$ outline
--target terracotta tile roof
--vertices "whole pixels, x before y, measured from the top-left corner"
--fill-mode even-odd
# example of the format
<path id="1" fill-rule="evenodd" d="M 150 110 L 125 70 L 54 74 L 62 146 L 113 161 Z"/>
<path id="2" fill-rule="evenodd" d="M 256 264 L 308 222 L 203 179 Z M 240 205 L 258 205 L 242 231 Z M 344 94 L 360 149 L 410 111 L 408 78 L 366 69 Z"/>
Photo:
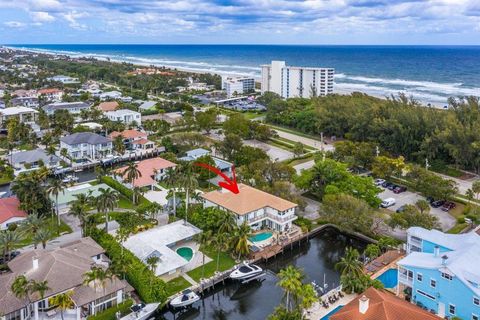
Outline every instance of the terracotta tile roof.
<path id="1" fill-rule="evenodd" d="M 153 177 L 156 171 L 163 169 L 172 168 L 176 167 L 176 164 L 174 163 L 159 157 L 153 158 L 140 161 L 137 165 L 138 170 L 141 172 L 141 177 L 133 181 L 133 186 L 138 187 L 150 186 L 156 183 Z M 127 167 L 125 166 L 115 170 L 116 173 L 122 175 Z M 123 176 L 124 181 L 126 176 Z"/>
<path id="2" fill-rule="evenodd" d="M 14 217 L 25 218 L 27 217 L 27 213 L 24 211 L 19 209 L 20 203 L 18 199 L 16 197 L 12 196 L 7 198 L 0 199 L 0 223 L 2 223 Z"/>
<path id="3" fill-rule="evenodd" d="M 129 130 L 125 130 L 121 132 L 115 131 L 109 134 L 109 136 L 112 140 L 113 139 L 118 136 L 122 136 L 125 139 L 144 138 L 146 139 L 147 138 L 147 134 L 144 132 L 139 131 L 137 130 L 131 129 Z"/>
<path id="4" fill-rule="evenodd" d="M 103 102 L 99 104 L 97 108 L 103 111 L 104 112 L 112 111 L 116 110 L 119 105 L 117 101 L 111 101 L 107 102 Z"/>
<path id="5" fill-rule="evenodd" d="M 141 138 L 143 139 L 136 140 L 132 142 L 132 144 L 136 144 L 143 145 L 149 143 L 151 143 L 151 141 L 147 139 Z"/>
<path id="6" fill-rule="evenodd" d="M 48 88 L 46 89 L 41 89 L 36 92 L 41 95 L 42 94 L 51 94 L 64 92 L 62 90 L 54 88 Z"/>
<path id="7" fill-rule="evenodd" d="M 330 320 L 415 320 L 439 320 L 440 318 L 424 310 L 417 306 L 395 296 L 387 291 L 377 290 L 372 287 L 346 305 L 336 313 L 330 317 Z M 363 314 L 359 312 L 359 300 L 365 295 L 368 299 L 368 310 Z"/>
<path id="8" fill-rule="evenodd" d="M 295 207 L 298 205 L 291 202 L 265 192 L 243 184 L 237 184 L 240 192 L 236 194 L 230 192 L 214 191 L 203 194 L 202 197 L 207 200 L 225 208 L 239 215 L 243 215 L 256 210 L 266 207 L 270 207 L 280 211 L 284 211 Z"/>

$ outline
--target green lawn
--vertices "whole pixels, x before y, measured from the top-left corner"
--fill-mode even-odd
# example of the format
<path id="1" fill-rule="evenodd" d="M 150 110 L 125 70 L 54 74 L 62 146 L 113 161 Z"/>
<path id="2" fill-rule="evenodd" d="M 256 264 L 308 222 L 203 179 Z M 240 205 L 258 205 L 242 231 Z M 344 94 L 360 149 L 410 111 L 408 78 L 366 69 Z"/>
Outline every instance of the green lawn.
<path id="1" fill-rule="evenodd" d="M 173 279 L 167 282 L 165 287 L 166 291 L 168 297 L 190 287 L 191 285 L 186 279 L 181 276 L 178 277 Z"/>
<path id="2" fill-rule="evenodd" d="M 136 205 L 134 205 L 132 201 L 129 199 L 123 196 L 121 196 L 118 203 L 118 207 L 124 209 L 135 209 Z"/>
<path id="3" fill-rule="evenodd" d="M 204 265 L 204 278 L 208 278 L 214 275 L 216 268 L 217 263 L 216 261 L 217 257 L 217 253 L 215 249 L 211 247 L 205 247 L 200 250 L 209 257 L 213 259 L 212 261 Z M 220 256 L 219 263 L 219 271 L 223 271 L 227 270 L 231 268 L 235 265 L 235 262 L 228 253 L 222 252 L 221 251 Z M 199 282 L 202 275 L 202 266 L 197 268 L 186 273 L 196 281 Z"/>
<path id="4" fill-rule="evenodd" d="M 65 222 L 61 221 L 61 223 L 59 227 L 58 228 L 57 223 L 56 216 L 54 220 L 52 217 L 48 217 L 45 221 L 44 227 L 48 229 L 52 235 L 50 239 L 51 240 L 55 238 L 60 234 L 70 233 L 73 231 L 72 230 Z M 28 245 L 33 244 L 33 235 L 29 232 L 28 232 L 25 238 L 19 243 L 19 247 L 27 246 Z M 41 246 L 41 244 L 38 245 Z"/>
<path id="5" fill-rule="evenodd" d="M 458 224 L 458 222 L 454 227 L 447 231 L 447 233 L 452 234 L 458 234 L 467 227 L 467 224 L 465 223 Z"/>

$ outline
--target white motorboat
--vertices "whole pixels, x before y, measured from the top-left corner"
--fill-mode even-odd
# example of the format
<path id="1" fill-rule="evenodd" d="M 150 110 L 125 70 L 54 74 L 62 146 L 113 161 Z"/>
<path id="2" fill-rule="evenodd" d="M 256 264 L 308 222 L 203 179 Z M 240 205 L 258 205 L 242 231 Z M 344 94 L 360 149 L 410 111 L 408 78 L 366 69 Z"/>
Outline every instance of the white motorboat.
<path id="1" fill-rule="evenodd" d="M 243 263 L 241 266 L 236 269 L 230 274 L 230 278 L 236 280 L 244 280 L 252 278 L 259 275 L 263 273 L 263 269 L 253 264 Z"/>
<path id="2" fill-rule="evenodd" d="M 175 308 L 184 307 L 188 306 L 201 299 L 200 298 L 195 292 L 194 292 L 189 289 L 182 291 L 182 294 L 176 297 L 170 301 L 170 305 Z"/>
<path id="3" fill-rule="evenodd" d="M 76 176 L 72 175 L 67 175 L 63 180 L 62 178 L 62 182 L 67 183 L 73 183 L 78 181 L 80 179 Z"/>
<path id="4" fill-rule="evenodd" d="M 160 304 L 161 303 L 155 303 L 145 304 L 142 303 L 134 305 L 129 309 L 133 312 L 121 318 L 119 319 L 121 320 L 145 320 L 149 318 L 157 309 Z"/>

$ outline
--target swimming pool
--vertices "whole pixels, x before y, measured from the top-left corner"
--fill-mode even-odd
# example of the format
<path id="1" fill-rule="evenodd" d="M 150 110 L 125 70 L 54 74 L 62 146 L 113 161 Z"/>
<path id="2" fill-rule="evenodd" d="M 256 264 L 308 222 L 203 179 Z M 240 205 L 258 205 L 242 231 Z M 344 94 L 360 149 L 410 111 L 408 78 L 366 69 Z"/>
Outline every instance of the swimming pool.
<path id="1" fill-rule="evenodd" d="M 398 282 L 398 273 L 397 269 L 389 269 L 383 273 L 378 277 L 376 279 L 380 280 L 383 284 L 385 288 L 394 288 L 397 286 Z"/>
<path id="2" fill-rule="evenodd" d="M 176 253 L 186 260 L 189 261 L 192 259 L 193 255 L 193 251 L 191 248 L 187 247 L 181 247 L 176 250 Z"/>
<path id="3" fill-rule="evenodd" d="M 272 237 L 272 232 L 263 232 L 256 234 L 250 237 L 249 238 L 250 241 L 255 242 L 259 242 L 264 241 Z"/>
<path id="4" fill-rule="evenodd" d="M 338 306 L 327 314 L 328 315 L 323 316 L 320 320 L 329 320 L 331 316 L 332 316 L 336 313 L 341 309 L 344 307 L 341 305 L 339 306 Z"/>

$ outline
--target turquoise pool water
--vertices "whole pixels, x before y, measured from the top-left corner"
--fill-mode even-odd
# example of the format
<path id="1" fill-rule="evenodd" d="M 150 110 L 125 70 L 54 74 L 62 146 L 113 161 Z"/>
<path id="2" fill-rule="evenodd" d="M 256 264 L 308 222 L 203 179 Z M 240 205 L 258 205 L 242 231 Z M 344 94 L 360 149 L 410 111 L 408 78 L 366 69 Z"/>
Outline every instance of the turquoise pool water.
<path id="1" fill-rule="evenodd" d="M 193 251 L 191 248 L 187 247 L 181 247 L 176 250 L 176 253 L 186 260 L 189 261 L 192 259 L 193 255 Z"/>
<path id="2" fill-rule="evenodd" d="M 397 286 L 398 282 L 398 273 L 397 269 L 389 269 L 376 278 L 381 281 L 383 284 L 385 288 L 393 288 Z"/>
<path id="3" fill-rule="evenodd" d="M 331 316 L 332 316 L 336 313 L 341 309 L 344 307 L 340 305 L 341 306 L 338 306 L 327 314 L 328 315 L 323 316 L 320 320 L 329 320 Z"/>
<path id="4" fill-rule="evenodd" d="M 255 242 L 260 242 L 268 239 L 273 236 L 272 232 L 263 232 L 261 233 L 255 234 L 254 236 L 250 237 L 249 238 L 250 241 Z"/>

